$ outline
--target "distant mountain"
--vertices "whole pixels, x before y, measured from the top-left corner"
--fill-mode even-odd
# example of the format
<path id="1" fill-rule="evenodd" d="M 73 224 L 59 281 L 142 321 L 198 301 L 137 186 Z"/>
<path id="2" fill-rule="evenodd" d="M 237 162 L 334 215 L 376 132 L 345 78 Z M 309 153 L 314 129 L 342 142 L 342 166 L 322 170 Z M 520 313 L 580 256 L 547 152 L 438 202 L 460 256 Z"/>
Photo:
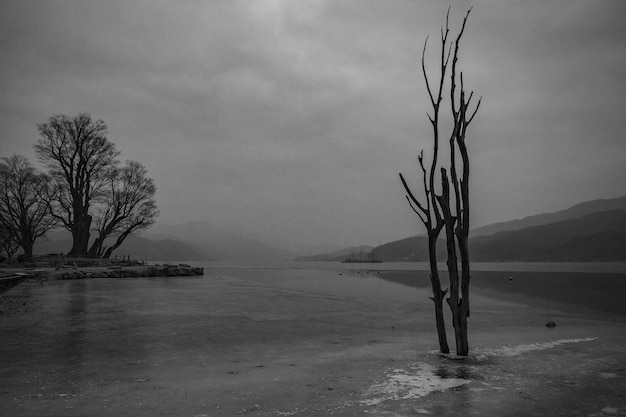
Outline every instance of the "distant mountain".
<path id="1" fill-rule="evenodd" d="M 362 245 L 364 246 L 359 246 L 346 248 L 336 251 L 329 253 L 315 255 L 309 256 L 299 256 L 294 259 L 296 261 L 303 261 L 307 262 L 312 261 L 341 261 L 347 258 L 355 258 L 359 259 L 361 257 L 364 259 L 368 259 L 369 254 L 373 248 L 372 246 Z"/>
<path id="2" fill-rule="evenodd" d="M 162 239 L 154 240 L 141 236 L 129 236 L 120 247 L 114 252 L 112 256 L 119 255 L 130 255 L 133 259 L 146 260 L 171 261 L 198 261 L 207 260 L 204 253 L 191 245 L 172 239 Z"/>
<path id="3" fill-rule="evenodd" d="M 531 227 L 516 231 L 500 232 L 493 235 L 476 237 L 470 240 L 471 259 L 480 261 L 626 261 L 626 210 L 611 210 L 585 215 L 578 218 Z"/>
<path id="4" fill-rule="evenodd" d="M 525 228 L 578 218 L 585 215 L 604 211 L 620 209 L 626 211 L 626 196 L 624 197 L 609 199 L 600 199 L 581 203 L 573 206 L 567 209 L 555 212 L 535 215 L 511 221 L 496 223 L 476 228 L 469 233 L 471 237 L 485 236 L 500 232 L 520 230 Z"/>
<path id="5" fill-rule="evenodd" d="M 167 238 L 155 239 L 148 239 L 140 235 L 136 236 L 131 235 L 124 242 L 112 255 L 130 255 L 133 259 L 146 260 L 175 261 L 182 261 L 205 260 L 206 256 L 195 248 L 182 242 Z M 71 249 L 72 243 L 71 234 L 64 230 L 57 230 L 46 233 L 45 238 L 38 240 L 35 245 L 34 252 L 37 254 L 60 253 L 66 253 Z"/>
<path id="6" fill-rule="evenodd" d="M 577 218 L 529 227 L 520 230 L 499 232 L 492 235 L 474 237 L 470 238 L 470 252 L 472 261 L 626 261 L 626 210 L 608 210 L 581 216 Z M 417 236 L 375 247 L 372 252 L 378 258 L 384 261 L 428 261 L 427 237 Z M 438 243 L 438 258 L 441 262 L 446 260 L 445 239 L 441 236 Z"/>
<path id="7" fill-rule="evenodd" d="M 129 255 L 136 259 L 170 261 L 215 260 L 238 261 L 275 261 L 293 259 L 297 254 L 292 252 L 276 248 L 258 240 L 223 231 L 205 222 L 192 222 L 179 225 L 166 225 L 156 224 L 150 229 L 144 233 L 128 237 L 124 242 L 114 253 L 118 255 Z M 38 240 L 34 249 L 35 253 L 43 254 L 48 253 L 67 253 L 71 248 L 72 242 L 70 233 L 64 230 L 57 230 L 48 233 L 45 239 Z"/>
<path id="8" fill-rule="evenodd" d="M 289 259 L 293 259 L 296 254 L 292 252 L 276 248 L 268 244 L 255 239 L 224 231 L 206 222 L 190 222 L 185 224 L 169 225 L 156 224 L 142 236 L 153 240 L 159 238 L 170 238 L 190 245 L 203 255 L 203 259 L 237 261 L 277 261 Z"/>
<path id="9" fill-rule="evenodd" d="M 289 241 L 274 237 L 263 233 L 247 232 L 242 232 L 232 231 L 231 233 L 242 235 L 243 234 L 248 238 L 263 242 L 275 248 L 301 255 L 312 255 L 324 253 L 330 253 L 336 251 L 341 250 L 342 246 L 323 244 L 309 243 Z"/>
<path id="10" fill-rule="evenodd" d="M 385 261 L 421 262 L 429 260 L 428 247 L 428 238 L 425 236 L 415 236 L 388 243 L 375 247 L 372 251 L 372 255 L 377 259 Z M 445 258 L 440 258 L 441 261 L 445 260 Z M 438 247 L 438 252 L 442 252 L 441 251 Z M 439 243 L 443 242 L 442 239 Z"/>

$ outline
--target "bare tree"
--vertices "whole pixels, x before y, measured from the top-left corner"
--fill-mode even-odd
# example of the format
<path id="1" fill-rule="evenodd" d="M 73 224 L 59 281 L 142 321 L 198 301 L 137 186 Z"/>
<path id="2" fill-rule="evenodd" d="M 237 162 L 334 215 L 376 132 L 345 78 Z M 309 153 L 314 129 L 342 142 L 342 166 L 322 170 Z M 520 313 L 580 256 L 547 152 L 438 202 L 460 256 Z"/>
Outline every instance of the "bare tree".
<path id="1" fill-rule="evenodd" d="M 157 214 L 154 198 L 156 188 L 152 179 L 148 177 L 146 168 L 140 163 L 133 161 L 127 161 L 127 165 L 114 171 L 110 178 L 104 194 L 105 197 L 97 209 L 95 217 L 95 223 L 98 234 L 89 251 L 90 256 L 99 257 L 107 253 L 111 254 L 104 245 L 105 240 L 111 236 L 118 236 L 119 244 L 115 248 L 119 247 L 125 238 L 119 239 L 124 234 L 128 235 L 134 231 L 144 229 L 152 224 Z"/>
<path id="2" fill-rule="evenodd" d="M 121 224 L 117 238 L 113 245 L 109 247 L 104 251 L 103 256 L 105 258 L 110 258 L 112 252 L 118 248 L 124 241 L 130 235 L 149 228 L 155 221 L 159 213 L 154 200 L 149 199 L 142 202 L 125 221 Z"/>
<path id="3" fill-rule="evenodd" d="M 430 299 L 434 302 L 435 310 L 436 326 L 438 335 L 440 351 L 444 353 L 449 353 L 443 311 L 443 303 L 447 290 L 442 289 L 438 270 L 436 245 L 438 238 L 444 226 L 444 221 L 437 200 L 435 192 L 435 179 L 438 162 L 440 135 L 440 109 L 443 98 L 444 84 L 450 55 L 449 50 L 446 54 L 449 33 L 448 24 L 448 18 L 446 18 L 446 25 L 441 32 L 440 76 L 435 90 L 431 87 L 426 68 L 425 59 L 428 37 L 424 44 L 421 61 L 424 78 L 432 109 L 432 115 L 428 114 L 433 134 L 433 152 L 429 167 L 425 166 L 423 149 L 419 154 L 418 161 L 421 170 L 425 204 L 423 204 L 417 199 L 401 173 L 399 175 L 407 195 L 407 200 L 412 209 L 416 213 L 426 229 L 428 238 L 430 278 L 433 295 Z"/>
<path id="4" fill-rule="evenodd" d="M 106 138 L 107 130 L 106 124 L 101 120 L 94 121 L 88 113 L 82 113 L 75 116 L 57 115 L 50 117 L 47 122 L 37 125 L 41 137 L 34 148 L 42 164 L 48 168 L 56 188 L 56 199 L 51 206 L 56 217 L 72 234 L 73 242 L 69 255 L 82 256 L 87 255 L 92 219 L 89 208 L 100 197 L 117 163 L 118 152 L 114 144 Z"/>
<path id="5" fill-rule="evenodd" d="M 14 254 L 16 253 L 20 246 L 16 241 L 14 232 L 10 229 L 4 226 L 4 222 L 0 221 L 0 255 L 3 251 L 6 255 L 6 259 L 8 263 L 10 263 Z"/>
<path id="6" fill-rule="evenodd" d="M 449 43 L 449 8 L 444 25 L 441 30 L 441 49 L 439 66 L 440 72 L 438 82 L 435 89 L 430 83 L 425 63 L 425 56 L 428 38 L 426 39 L 422 53 L 422 69 L 433 112 L 428 115 L 433 134 L 433 155 L 429 165 L 425 165 L 423 149 L 418 156 L 426 204 L 419 202 L 401 173 L 400 177 L 407 194 L 407 200 L 428 231 L 430 276 L 439 342 L 441 353 L 449 353 L 446 337 L 443 315 L 443 300 L 449 290 L 442 290 L 437 263 L 437 240 L 443 228 L 446 232 L 447 263 L 450 280 L 450 295 L 447 300 L 452 312 L 457 354 L 467 356 L 467 318 L 469 314 L 469 254 L 468 245 L 469 223 L 469 161 L 465 139 L 467 128 L 478 111 L 480 99 L 472 115 L 468 115 L 472 94 L 466 99 L 462 74 L 460 74 L 459 104 L 456 97 L 457 79 L 457 65 L 460 41 L 471 9 L 467 13 L 463 21 L 462 27 L 455 41 Z M 435 179 L 438 166 L 440 136 L 440 109 L 451 57 L 452 59 L 450 94 L 453 127 L 450 137 L 450 163 L 451 179 L 454 191 L 454 206 L 451 208 L 450 182 L 446 169 L 441 166 L 441 195 L 435 192 Z M 457 241 L 460 249 L 462 267 L 461 280 L 459 280 L 456 251 Z M 461 167 L 462 177 L 458 180 L 456 152 L 461 154 Z"/>
<path id="7" fill-rule="evenodd" d="M 457 70 L 457 64 L 459 57 L 460 43 L 471 8 L 464 17 L 462 26 L 454 44 L 451 72 L 450 96 L 453 125 L 452 133 L 449 140 L 450 152 L 450 180 L 445 169 L 441 168 L 443 192 L 440 201 L 444 214 L 446 233 L 448 258 L 447 263 L 450 281 L 450 295 L 447 300 L 452 313 L 457 355 L 464 356 L 468 355 L 469 351 L 467 328 L 467 321 L 470 315 L 469 292 L 470 279 L 469 232 L 470 213 L 469 198 L 469 181 L 470 165 L 466 139 L 467 130 L 479 110 L 482 98 L 479 98 L 476 104 L 472 105 L 473 91 L 467 95 L 464 84 L 463 73 Z M 457 247 L 459 251 L 461 272 L 459 276 L 458 266 Z M 449 181 L 454 192 L 454 199 L 450 198 Z M 460 162 L 457 158 L 457 153 L 461 157 Z M 454 200 L 454 207 L 450 204 Z"/>
<path id="8" fill-rule="evenodd" d="M 56 220 L 50 213 L 46 198 L 49 194 L 49 178 L 43 174 L 37 173 L 24 156 L 15 155 L 9 158 L 2 158 L 0 165 L 0 221 L 3 227 L 8 231 L 9 237 L 22 247 L 26 261 L 33 261 L 33 246 L 36 240 L 56 225 Z"/>

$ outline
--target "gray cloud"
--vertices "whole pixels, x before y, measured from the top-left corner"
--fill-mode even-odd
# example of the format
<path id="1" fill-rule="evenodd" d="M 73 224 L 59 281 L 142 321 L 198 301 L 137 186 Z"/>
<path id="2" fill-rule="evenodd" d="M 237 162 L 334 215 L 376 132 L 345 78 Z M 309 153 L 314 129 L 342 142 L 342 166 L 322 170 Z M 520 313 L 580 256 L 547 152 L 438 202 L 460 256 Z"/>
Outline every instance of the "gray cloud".
<path id="1" fill-rule="evenodd" d="M 420 232 L 416 219 L 405 203 L 396 172 L 403 171 L 419 184 L 416 156 L 421 148 L 429 149 L 431 138 L 426 113 L 429 109 L 419 65 L 424 38 L 430 33 L 428 58 L 436 59 L 439 28 L 446 11 L 438 1 L 242 1 L 48 2 L 4 1 L 0 37 L 4 65 L 0 68 L 1 154 L 22 153 L 34 159 L 31 147 L 36 140 L 35 125 L 53 114 L 87 111 L 109 123 L 111 138 L 126 157 L 144 163 L 157 183 L 162 222 L 173 223 L 197 219 L 303 241 L 374 244 Z M 476 225 L 557 209 L 585 200 L 626 194 L 621 176 L 626 157 L 624 140 L 626 38 L 621 20 L 626 8 L 622 1 L 475 1 L 460 57 L 468 85 L 485 99 L 470 136 L 473 168 L 474 219 Z M 451 25 L 455 31 L 469 2 L 457 1 L 452 6 Z M 429 69 L 436 73 L 436 62 L 429 60 Z"/>

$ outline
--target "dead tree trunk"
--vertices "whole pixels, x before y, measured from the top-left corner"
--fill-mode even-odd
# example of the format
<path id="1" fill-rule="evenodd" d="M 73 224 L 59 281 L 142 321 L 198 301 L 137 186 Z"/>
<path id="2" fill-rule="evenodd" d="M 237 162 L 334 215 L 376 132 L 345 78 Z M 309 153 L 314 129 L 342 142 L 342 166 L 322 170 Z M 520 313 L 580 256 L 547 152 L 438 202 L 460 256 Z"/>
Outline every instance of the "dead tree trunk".
<path id="1" fill-rule="evenodd" d="M 425 65 L 425 54 L 428 38 L 426 40 L 422 54 L 422 71 L 433 111 L 428 117 L 433 129 L 433 157 L 428 170 L 425 166 L 423 150 L 417 158 L 421 169 L 425 200 L 424 205 L 416 198 L 402 175 L 400 177 L 407 194 L 407 201 L 424 225 L 428 233 L 429 247 L 430 276 L 441 353 L 449 353 L 443 318 L 443 301 L 448 290 L 442 290 L 437 265 L 436 245 L 440 232 L 445 228 L 447 255 L 447 265 L 450 278 L 450 292 L 447 300 L 452 312 L 457 354 L 466 356 L 469 351 L 467 332 L 467 320 L 469 316 L 469 299 L 470 265 L 468 242 L 469 228 L 469 159 L 465 139 L 467 128 L 476 114 L 480 105 L 480 99 L 470 117 L 468 115 L 473 93 L 466 99 L 462 73 L 459 74 L 460 88 L 457 94 L 457 65 L 460 43 L 470 11 L 465 15 L 460 32 L 454 42 L 448 42 L 449 28 L 449 8 L 445 23 L 441 31 L 440 75 L 436 89 L 431 87 Z M 445 168 L 441 167 L 441 195 L 435 194 L 435 177 L 438 166 L 440 109 L 448 66 L 451 56 L 452 60 L 450 92 L 452 120 L 452 132 L 450 136 L 450 176 Z M 458 152 L 461 156 L 460 168 L 461 178 L 459 178 L 456 156 Z M 461 267 L 459 274 L 457 250 L 458 244 Z"/>
<path id="2" fill-rule="evenodd" d="M 469 301 L 470 268 L 469 245 L 468 247 L 470 210 L 469 201 L 469 160 L 468 151 L 465 141 L 468 126 L 474 118 L 480 106 L 481 100 L 478 101 L 473 112 L 469 115 L 473 93 L 466 98 L 462 71 L 457 77 L 457 65 L 460 43 L 471 8 L 465 16 L 461 29 L 453 45 L 454 51 L 452 60 L 450 93 L 451 103 L 451 111 L 453 118 L 453 127 L 449 142 L 450 146 L 450 180 L 445 169 L 441 168 L 443 194 L 439 200 L 441 204 L 445 224 L 448 256 L 448 268 L 450 276 L 450 296 L 447 301 L 450 306 L 453 317 L 457 355 L 464 356 L 468 355 L 469 351 L 467 324 L 470 312 Z M 457 251 L 457 244 L 459 249 L 461 272 L 459 277 Z M 454 192 L 454 207 L 451 203 L 452 197 L 450 190 L 450 181 Z M 456 82 L 460 83 L 457 103 Z M 457 162 L 457 154 L 461 155 L 461 161 Z M 461 178 L 459 178 L 459 163 L 460 165 Z"/>
<path id="3" fill-rule="evenodd" d="M 407 199 L 411 207 L 416 213 L 424 225 L 428 233 L 430 274 L 431 285 L 433 293 L 432 299 L 435 306 L 435 316 L 440 348 L 441 353 L 449 353 L 443 313 L 443 302 L 448 290 L 442 289 L 438 271 L 436 247 L 437 240 L 444 226 L 444 220 L 441 213 L 435 192 L 435 179 L 438 163 L 440 132 L 440 108 L 443 98 L 444 83 L 450 56 L 448 39 L 449 29 L 447 17 L 446 24 L 441 31 L 441 52 L 439 58 L 440 75 L 435 86 L 431 86 L 426 69 L 425 56 L 428 39 L 424 43 L 421 62 L 422 70 L 432 109 L 432 114 L 427 114 L 432 127 L 433 137 L 433 155 L 428 169 L 425 167 L 423 149 L 418 158 L 419 163 L 422 173 L 422 179 L 426 204 L 422 204 L 415 198 L 401 173 L 400 177 L 407 194 Z"/>
<path id="4" fill-rule="evenodd" d="M 435 308 L 436 325 L 440 350 L 441 353 L 450 353 L 445 326 L 445 322 L 443 312 L 443 301 L 446 295 L 447 291 L 442 289 L 438 270 L 436 252 L 436 245 L 439 232 L 435 233 L 429 233 L 429 258 L 431 287 L 433 292 L 431 299 L 433 301 Z"/>
<path id="5" fill-rule="evenodd" d="M 438 209 L 432 189 L 427 185 L 426 176 L 426 171 L 423 164 L 423 151 L 418 158 L 422 169 L 424 188 L 427 202 L 426 207 L 420 204 L 411 191 L 402 174 L 400 174 L 400 178 L 407 193 L 407 199 L 411 207 L 422 221 L 427 230 L 428 236 L 429 259 L 431 288 L 433 293 L 432 299 L 435 309 L 435 319 L 440 352 L 446 354 L 450 352 L 448 344 L 443 311 L 443 301 L 446 295 L 447 290 L 442 289 L 438 271 L 436 247 L 438 237 L 443 227 L 443 221 Z"/>
<path id="6" fill-rule="evenodd" d="M 456 171 L 454 177 L 455 192 L 457 201 L 457 212 L 458 218 L 454 233 L 458 245 L 461 264 L 460 298 L 459 303 L 458 319 L 460 327 L 459 330 L 460 334 L 456 352 L 460 355 L 467 355 L 469 352 L 469 346 L 467 332 L 467 321 L 470 315 L 469 296 L 470 275 L 469 238 L 469 218 L 470 214 L 469 199 L 469 160 L 463 134 L 456 137 L 456 143 L 462 157 L 462 178 L 460 182 L 456 181 Z"/>
<path id="7" fill-rule="evenodd" d="M 438 199 L 441 206 L 444 220 L 446 240 L 447 258 L 446 264 L 448 269 L 450 288 L 449 296 L 446 300 L 450 308 L 452 315 L 452 319 L 455 336 L 457 355 L 463 355 L 462 351 L 459 347 L 463 345 L 463 321 L 460 312 L 459 281 L 458 260 L 456 251 L 455 230 L 455 225 L 457 218 L 453 215 L 451 210 L 450 187 L 448 176 L 445 168 L 441 168 L 442 194 Z"/>

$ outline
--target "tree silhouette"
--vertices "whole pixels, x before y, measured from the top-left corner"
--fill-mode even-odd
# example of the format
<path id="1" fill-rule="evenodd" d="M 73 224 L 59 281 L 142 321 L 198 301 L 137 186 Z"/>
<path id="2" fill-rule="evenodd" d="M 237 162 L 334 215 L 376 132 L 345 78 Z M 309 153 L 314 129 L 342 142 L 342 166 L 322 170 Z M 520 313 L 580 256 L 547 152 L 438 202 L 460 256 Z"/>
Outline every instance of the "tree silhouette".
<path id="1" fill-rule="evenodd" d="M 4 226 L 4 222 L 0 221 L 0 255 L 3 251 L 6 255 L 6 260 L 10 263 L 14 254 L 16 253 L 20 246 L 16 241 L 14 232 L 10 229 Z"/>
<path id="2" fill-rule="evenodd" d="M 19 155 L 15 155 L 9 158 L 3 157 L 0 166 L 0 222 L 5 230 L 8 239 L 13 241 L 21 246 L 24 252 L 25 261 L 33 261 L 33 246 L 36 240 L 56 225 L 56 220 L 49 211 L 49 207 L 46 201 L 50 194 L 50 185 L 49 178 L 43 174 L 36 172 L 25 157 Z M 5 245 L 5 250 L 11 247 Z"/>
<path id="3" fill-rule="evenodd" d="M 451 72 L 450 97 L 453 126 L 449 141 L 450 153 L 450 175 L 449 179 L 445 168 L 441 169 L 442 186 L 443 192 L 439 199 L 444 215 L 447 245 L 447 261 L 450 283 L 450 294 L 447 300 L 452 313 L 457 355 L 464 356 L 468 355 L 469 349 L 467 330 L 467 321 L 470 315 L 469 298 L 470 273 L 469 238 L 470 207 L 469 202 L 469 181 L 470 165 L 466 138 L 467 130 L 479 110 L 482 98 L 478 99 L 477 105 L 472 105 L 473 91 L 467 95 L 464 84 L 463 73 L 457 71 L 460 43 L 471 8 L 465 16 L 461 29 L 454 44 Z M 457 246 L 460 257 L 461 271 L 459 276 L 458 265 Z M 449 189 L 450 182 L 454 193 L 453 200 Z M 457 158 L 457 153 L 461 157 L 460 162 Z M 459 87 L 458 96 L 456 91 Z"/>
<path id="4" fill-rule="evenodd" d="M 94 121 L 88 113 L 81 113 L 75 116 L 56 115 L 49 118 L 47 123 L 38 124 L 38 129 L 41 137 L 34 147 L 40 160 L 48 169 L 56 190 L 56 198 L 51 202 L 52 214 L 72 233 L 73 243 L 68 255 L 79 256 L 87 256 L 92 218 L 90 211 L 92 204 L 102 198 L 104 189 L 117 163 L 116 159 L 119 153 L 114 145 L 106 138 L 107 128 L 103 120 Z"/>
<path id="5" fill-rule="evenodd" d="M 467 128 L 476 114 L 480 105 L 480 99 L 473 112 L 469 114 L 473 94 L 466 95 L 461 72 L 457 77 L 457 66 L 460 43 L 471 8 L 465 15 L 461 29 L 455 41 L 449 42 L 449 8 L 444 25 L 441 29 L 441 49 L 439 65 L 440 73 L 436 86 L 431 85 L 425 63 L 425 56 L 428 40 L 426 39 L 422 53 L 422 70 L 433 113 L 428 115 L 433 134 L 433 153 L 428 165 L 424 162 L 424 153 L 422 149 L 418 157 L 424 192 L 424 204 L 415 196 L 403 175 L 399 174 L 406 193 L 409 204 L 426 228 L 428 239 L 430 275 L 439 344 L 441 353 L 449 353 L 443 314 L 443 301 L 448 291 L 441 288 L 437 260 L 436 246 L 438 237 L 444 228 L 447 242 L 447 263 L 450 280 L 450 295 L 447 300 L 452 312 L 457 354 L 464 355 L 468 354 L 467 331 L 467 319 L 469 315 L 469 283 L 470 277 L 468 239 L 469 231 L 469 159 L 465 139 Z M 441 135 L 441 107 L 447 74 L 450 67 L 450 91 L 452 126 L 449 142 L 450 148 L 450 180 L 447 169 L 439 165 L 439 150 Z M 437 167 L 440 167 L 441 194 L 437 194 L 435 190 Z M 458 272 L 456 248 L 458 243 L 461 260 L 461 276 Z M 451 198 L 450 181 L 455 195 Z M 457 152 L 461 157 L 461 161 L 457 161 Z M 461 178 L 457 175 L 460 166 Z"/>
<path id="6" fill-rule="evenodd" d="M 154 199 L 156 188 L 152 179 L 148 177 L 146 168 L 141 164 L 135 161 L 127 161 L 127 165 L 114 171 L 104 192 L 104 198 L 101 204 L 97 207 L 94 221 L 98 235 L 89 250 L 89 255 L 95 257 L 104 256 L 109 257 L 112 251 L 121 245 L 125 238 L 133 232 L 144 229 L 153 223 L 158 213 Z M 109 251 L 104 245 L 105 240 L 111 236 L 119 237 Z"/>

